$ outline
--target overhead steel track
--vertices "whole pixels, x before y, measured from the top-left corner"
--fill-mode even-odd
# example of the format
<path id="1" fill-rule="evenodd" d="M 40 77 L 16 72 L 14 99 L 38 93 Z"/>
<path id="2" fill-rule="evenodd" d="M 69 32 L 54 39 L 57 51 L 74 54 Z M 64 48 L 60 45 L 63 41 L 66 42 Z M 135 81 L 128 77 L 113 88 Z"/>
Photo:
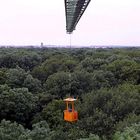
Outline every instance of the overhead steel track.
<path id="1" fill-rule="evenodd" d="M 91 0 L 65 0 L 65 5 L 66 21 L 66 27 L 67 33 L 71 34 L 73 31 L 74 29 L 75 31 L 76 26 L 80 19 L 86 9 L 88 5 Z"/>

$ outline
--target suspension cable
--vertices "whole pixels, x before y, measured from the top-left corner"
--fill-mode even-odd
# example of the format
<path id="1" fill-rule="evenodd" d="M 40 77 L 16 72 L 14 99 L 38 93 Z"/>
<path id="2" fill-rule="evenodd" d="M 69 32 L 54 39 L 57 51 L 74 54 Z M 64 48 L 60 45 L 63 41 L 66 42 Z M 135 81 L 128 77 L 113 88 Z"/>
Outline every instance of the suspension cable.
<path id="1" fill-rule="evenodd" d="M 72 77 L 70 67 L 69 68 L 69 78 L 70 92 L 69 97 L 71 97 L 72 93 L 72 82 L 71 84 L 72 80 Z M 70 55 L 70 59 L 69 59 L 71 62 L 72 54 L 72 37 L 70 33 L 69 36 L 69 43 Z"/>

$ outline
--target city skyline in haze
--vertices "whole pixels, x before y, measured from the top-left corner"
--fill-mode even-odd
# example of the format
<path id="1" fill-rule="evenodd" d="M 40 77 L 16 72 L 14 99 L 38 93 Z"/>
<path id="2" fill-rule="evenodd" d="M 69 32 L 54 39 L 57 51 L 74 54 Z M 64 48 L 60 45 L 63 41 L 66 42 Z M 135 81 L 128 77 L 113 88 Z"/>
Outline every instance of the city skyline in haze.
<path id="1" fill-rule="evenodd" d="M 41 41 L 45 45 L 70 45 L 70 36 L 66 32 L 65 11 L 64 4 L 64 0 L 56 0 L 58 1 L 52 0 L 53 1 L 45 0 L 0 0 L 0 45 L 40 45 Z M 75 30 L 71 36 L 71 44 L 77 46 L 108 45 L 113 45 L 136 46 L 140 46 L 140 1 L 136 0 L 91 0 L 91 1 L 84 14 L 78 24 Z"/>

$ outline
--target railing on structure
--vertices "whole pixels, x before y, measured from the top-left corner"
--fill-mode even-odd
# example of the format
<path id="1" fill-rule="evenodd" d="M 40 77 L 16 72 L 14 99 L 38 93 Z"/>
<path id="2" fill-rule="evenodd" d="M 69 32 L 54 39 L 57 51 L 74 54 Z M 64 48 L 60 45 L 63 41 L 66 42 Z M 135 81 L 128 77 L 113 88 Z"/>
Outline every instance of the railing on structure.
<path id="1" fill-rule="evenodd" d="M 71 34 L 73 31 L 74 29 L 75 31 L 76 26 L 78 23 L 83 14 L 86 9 L 88 5 L 91 0 L 65 0 L 65 5 L 66 21 L 66 27 L 67 33 Z"/>

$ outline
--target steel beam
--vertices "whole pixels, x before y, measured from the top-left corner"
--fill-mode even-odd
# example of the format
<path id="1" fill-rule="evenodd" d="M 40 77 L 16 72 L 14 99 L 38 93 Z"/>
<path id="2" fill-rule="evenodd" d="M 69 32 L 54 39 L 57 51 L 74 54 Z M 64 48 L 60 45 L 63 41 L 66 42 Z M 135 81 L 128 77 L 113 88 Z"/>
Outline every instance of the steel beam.
<path id="1" fill-rule="evenodd" d="M 86 9 L 88 5 L 91 0 L 65 0 L 65 6 L 66 22 L 66 27 L 67 33 L 71 34 L 73 31 L 74 29 L 75 31 L 76 26 L 78 23 L 83 14 Z"/>

